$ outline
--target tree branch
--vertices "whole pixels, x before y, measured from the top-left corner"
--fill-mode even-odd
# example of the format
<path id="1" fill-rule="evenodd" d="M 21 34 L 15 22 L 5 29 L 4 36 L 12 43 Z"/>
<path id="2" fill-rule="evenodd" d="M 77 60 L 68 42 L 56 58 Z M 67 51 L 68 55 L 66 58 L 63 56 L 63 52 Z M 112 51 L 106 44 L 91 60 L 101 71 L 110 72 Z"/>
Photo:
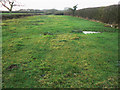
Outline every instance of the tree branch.
<path id="1" fill-rule="evenodd" d="M 20 6 L 19 3 L 18 5 L 16 0 L 0 0 L 0 2 L 2 5 L 4 7 L 10 11 L 11 12 L 14 6 Z"/>
<path id="2" fill-rule="evenodd" d="M 10 10 L 1 0 L 0 2 L 3 6 L 9 10 Z"/>

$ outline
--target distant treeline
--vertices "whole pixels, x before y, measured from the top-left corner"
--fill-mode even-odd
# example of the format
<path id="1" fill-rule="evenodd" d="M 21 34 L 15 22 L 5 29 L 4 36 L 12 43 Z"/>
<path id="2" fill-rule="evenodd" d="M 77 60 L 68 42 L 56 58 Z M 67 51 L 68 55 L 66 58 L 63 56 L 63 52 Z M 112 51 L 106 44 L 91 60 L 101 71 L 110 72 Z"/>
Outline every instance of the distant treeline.
<path id="1" fill-rule="evenodd" d="M 8 19 L 19 18 L 28 16 L 39 15 L 64 15 L 64 12 L 59 10 L 53 9 L 46 9 L 42 10 L 30 9 L 21 9 L 17 11 L 12 11 L 11 13 L 8 11 L 2 11 L 3 15 L 2 13 L 2 18 L 3 20 Z M 4 15 L 4 13 L 5 13 L 5 14 Z M 6 15 L 6 13 L 7 13 L 7 14 Z"/>
<path id="2" fill-rule="evenodd" d="M 80 17 L 91 19 L 100 21 L 105 23 L 114 24 L 119 24 L 120 20 L 119 21 L 120 17 L 119 19 L 120 12 L 119 5 L 110 5 L 112 6 L 103 7 L 89 8 L 77 10 L 75 13 L 75 16 Z M 37 14 L 39 13 L 41 15 L 71 15 L 74 13 L 68 9 L 69 10 L 64 10 L 48 9 L 41 10 L 33 9 L 21 9 L 17 11 L 12 11 L 12 13 L 32 13 Z M 9 11 L 2 11 L 2 13 L 9 13 Z"/>
<path id="3" fill-rule="evenodd" d="M 2 18 L 3 20 L 8 19 L 12 19 L 15 18 L 13 19 L 18 18 L 29 16 L 37 15 L 41 15 L 42 14 L 35 13 L 31 14 L 33 13 L 27 13 L 29 14 L 24 13 L 22 14 L 10 14 L 2 15 Z"/>
<path id="4" fill-rule="evenodd" d="M 39 13 L 45 15 L 64 15 L 64 12 L 59 10 L 53 9 L 46 9 L 42 10 L 30 9 L 21 9 L 17 11 L 12 11 L 12 13 Z M 2 13 L 11 13 L 8 11 L 2 11 Z"/>
<path id="5" fill-rule="evenodd" d="M 116 5 L 112 5 L 110 6 L 104 7 L 90 8 L 82 9 L 78 10 L 75 12 L 75 16 L 86 18 L 91 19 L 102 21 L 102 22 L 112 24 L 118 24 L 119 19 L 118 21 L 118 15 L 120 15 L 120 12 L 117 11 L 119 11 L 118 7 L 120 6 Z M 65 15 L 72 15 L 72 12 L 70 11 L 66 12 L 65 11 Z"/>
<path id="6" fill-rule="evenodd" d="M 40 12 L 28 11 L 12 11 L 12 13 L 44 13 L 42 11 Z M 8 11 L 2 11 L 2 13 L 11 13 Z"/>

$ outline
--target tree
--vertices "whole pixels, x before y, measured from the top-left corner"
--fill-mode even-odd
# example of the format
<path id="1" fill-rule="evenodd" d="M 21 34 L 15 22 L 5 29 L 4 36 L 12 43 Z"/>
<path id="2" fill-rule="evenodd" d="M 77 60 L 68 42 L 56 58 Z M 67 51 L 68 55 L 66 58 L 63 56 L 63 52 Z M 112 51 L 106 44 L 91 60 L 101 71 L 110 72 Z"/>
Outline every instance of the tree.
<path id="1" fill-rule="evenodd" d="M 73 17 L 75 14 L 75 12 L 77 8 L 78 3 L 77 5 L 73 6 L 73 8 L 69 8 L 69 10 L 73 11 L 72 12 Z"/>
<path id="2" fill-rule="evenodd" d="M 1 5 L 7 9 L 11 12 L 12 12 L 13 7 L 18 6 L 20 6 L 16 0 L 0 0 Z"/>

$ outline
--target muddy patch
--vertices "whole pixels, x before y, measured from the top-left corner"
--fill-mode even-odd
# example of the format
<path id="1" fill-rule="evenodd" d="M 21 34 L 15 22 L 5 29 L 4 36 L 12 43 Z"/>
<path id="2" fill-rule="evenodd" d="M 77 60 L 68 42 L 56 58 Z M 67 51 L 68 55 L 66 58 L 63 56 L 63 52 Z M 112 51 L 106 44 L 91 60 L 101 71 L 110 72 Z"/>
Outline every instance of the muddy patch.
<path id="1" fill-rule="evenodd" d="M 83 33 L 83 31 L 81 30 L 72 30 L 71 33 Z"/>
<path id="2" fill-rule="evenodd" d="M 44 35 L 53 35 L 53 33 L 49 32 L 44 32 Z"/>
<path id="3" fill-rule="evenodd" d="M 18 68 L 18 64 L 13 64 L 9 66 L 5 69 L 7 70 L 10 70 Z"/>

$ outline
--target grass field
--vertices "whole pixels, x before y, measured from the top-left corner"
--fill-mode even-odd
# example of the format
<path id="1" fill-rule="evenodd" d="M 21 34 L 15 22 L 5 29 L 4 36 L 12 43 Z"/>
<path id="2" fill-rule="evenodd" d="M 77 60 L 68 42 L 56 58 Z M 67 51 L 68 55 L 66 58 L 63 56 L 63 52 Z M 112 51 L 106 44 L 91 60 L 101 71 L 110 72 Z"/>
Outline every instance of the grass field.
<path id="1" fill-rule="evenodd" d="M 98 23 L 82 19 L 76 17 L 66 16 L 58 16 L 50 15 L 48 16 L 42 15 L 40 16 L 31 16 L 23 18 L 17 19 L 4 20 L 2 24 L 3 47 L 2 48 L 2 56 L 3 76 L 2 74 L 3 80 L 3 88 L 54 88 L 58 88 L 56 87 L 63 88 L 96 88 L 101 87 L 99 88 L 106 87 L 104 88 L 113 87 L 118 87 L 118 29 L 108 27 L 104 27 L 104 23 Z M 103 33 L 93 34 L 71 33 L 72 30 L 80 30 L 95 31 L 99 31 Z M 50 33 L 50 35 L 43 35 L 46 33 Z"/>

